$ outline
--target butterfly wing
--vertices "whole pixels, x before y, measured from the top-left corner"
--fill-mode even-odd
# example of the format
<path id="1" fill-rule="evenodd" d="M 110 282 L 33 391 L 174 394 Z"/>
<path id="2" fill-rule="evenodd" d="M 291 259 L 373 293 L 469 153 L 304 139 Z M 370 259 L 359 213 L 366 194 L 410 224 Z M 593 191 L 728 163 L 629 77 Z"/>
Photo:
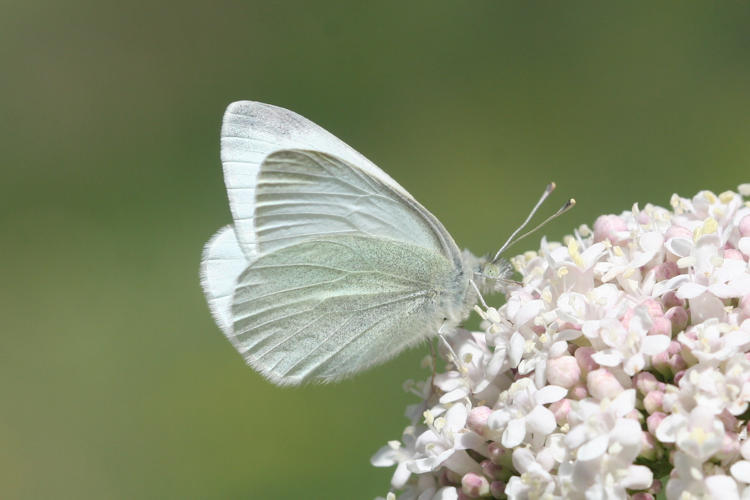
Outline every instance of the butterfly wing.
<path id="1" fill-rule="evenodd" d="M 461 254 L 452 238 L 438 220 L 410 196 L 375 177 L 359 167 L 340 158 L 318 151 L 286 150 L 270 154 L 263 163 L 258 178 L 256 194 L 255 234 L 260 252 L 264 253 L 311 238 L 329 235 L 354 234 L 391 239 L 419 246 L 437 252 L 459 264 Z"/>
<path id="2" fill-rule="evenodd" d="M 232 339 L 232 327 L 233 321 L 231 308 L 233 295 L 239 276 L 247 268 L 248 262 L 238 243 L 233 226 L 229 225 L 219 230 L 205 245 L 201 262 L 201 284 L 213 317 L 226 336 Z"/>
<path id="3" fill-rule="evenodd" d="M 264 160 L 257 179 L 254 221 L 259 255 L 239 279 L 232 306 L 234 344 L 251 365 L 277 384 L 337 380 L 382 362 L 438 330 L 446 315 L 455 317 L 455 310 L 463 310 L 468 278 L 455 243 L 437 219 L 408 195 L 341 158 L 315 151 L 286 150 L 273 153 Z"/>
<path id="4" fill-rule="evenodd" d="M 203 267 L 204 289 L 218 323 L 249 364 L 278 384 L 337 380 L 382 362 L 437 330 L 447 315 L 454 321 L 457 309 L 464 314 L 469 279 L 456 244 L 440 222 L 383 171 L 325 130 L 289 110 L 259 103 L 240 102 L 229 105 L 222 126 L 222 161 L 234 222 L 234 233 L 225 228 L 206 247 Z M 227 307 L 227 291 L 235 285 L 230 312 Z"/>
<path id="5" fill-rule="evenodd" d="M 272 105 L 249 101 L 239 101 L 229 105 L 224 115 L 221 133 L 221 154 L 225 183 L 239 243 L 249 261 L 256 256 L 254 234 L 255 196 L 258 174 L 263 160 L 272 152 L 284 149 L 308 149 L 329 153 L 359 166 L 370 175 L 408 195 L 395 181 L 363 156 L 324 129 L 294 112 Z"/>
<path id="6" fill-rule="evenodd" d="M 460 270 L 441 254 L 418 246 L 394 240 L 358 235 L 332 235 L 298 242 L 262 255 L 249 266 L 239 279 L 232 308 L 234 344 L 249 364 L 276 384 L 294 385 L 309 381 L 326 382 L 338 380 L 384 361 L 436 331 L 440 327 L 446 305 L 464 300 L 465 284 Z"/>

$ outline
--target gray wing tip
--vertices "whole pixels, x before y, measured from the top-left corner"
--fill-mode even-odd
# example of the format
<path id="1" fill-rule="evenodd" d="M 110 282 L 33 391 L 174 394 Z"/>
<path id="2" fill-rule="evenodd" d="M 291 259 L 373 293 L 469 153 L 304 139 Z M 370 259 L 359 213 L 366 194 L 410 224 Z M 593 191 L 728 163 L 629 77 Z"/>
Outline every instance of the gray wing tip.
<path id="1" fill-rule="evenodd" d="M 246 117 L 253 117 L 259 114 L 273 112 L 294 113 L 291 111 L 282 107 L 257 101 L 245 100 L 239 100 L 230 103 L 227 107 L 224 114 L 224 122 L 231 121 L 233 115 L 238 115 Z"/>

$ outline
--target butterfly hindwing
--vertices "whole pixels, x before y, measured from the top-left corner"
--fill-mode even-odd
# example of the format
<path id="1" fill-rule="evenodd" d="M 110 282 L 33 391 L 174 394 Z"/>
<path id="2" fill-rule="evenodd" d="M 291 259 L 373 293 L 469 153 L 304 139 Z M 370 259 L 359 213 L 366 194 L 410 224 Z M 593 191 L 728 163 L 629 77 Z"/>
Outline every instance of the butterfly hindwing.
<path id="1" fill-rule="evenodd" d="M 234 344 L 250 365 L 278 384 L 293 385 L 308 381 L 334 381 L 380 363 L 435 332 L 442 322 L 440 310 L 444 303 L 462 298 L 464 292 L 455 284 L 461 281 L 453 264 L 443 256 L 420 247 L 393 240 L 355 235 L 341 235 L 300 242 L 263 255 L 253 262 L 239 279 L 232 307 Z"/>
<path id="2" fill-rule="evenodd" d="M 239 277 L 246 268 L 248 263 L 239 245 L 232 226 L 225 226 L 216 233 L 205 246 L 201 262 L 201 283 L 210 309 L 218 325 L 227 336 L 231 336 L 233 319 L 231 310 L 233 294 Z"/>

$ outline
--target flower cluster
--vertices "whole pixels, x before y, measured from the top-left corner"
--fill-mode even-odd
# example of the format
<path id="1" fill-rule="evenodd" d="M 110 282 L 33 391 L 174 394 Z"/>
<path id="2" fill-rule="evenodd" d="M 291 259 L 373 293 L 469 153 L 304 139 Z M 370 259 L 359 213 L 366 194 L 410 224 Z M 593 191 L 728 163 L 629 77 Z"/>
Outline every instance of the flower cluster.
<path id="1" fill-rule="evenodd" d="M 581 226 L 561 244 L 542 240 L 540 250 L 515 257 L 511 262 L 522 278 L 501 308 L 475 308 L 483 320 L 481 333 L 460 330 L 440 339 L 440 356 L 446 361 L 445 370 L 419 383 L 406 383 L 422 400 L 407 410 L 410 424 L 399 441 L 392 441 L 372 458 L 373 466 L 396 466 L 388 499 L 433 500 L 481 498 L 531 499 L 535 498 L 636 499 L 750 498 L 750 440 L 748 434 L 750 391 L 750 206 L 750 185 L 744 184 L 737 193 L 700 192 L 690 200 L 673 195 L 670 210 L 652 205 L 598 218 L 592 228 Z"/>

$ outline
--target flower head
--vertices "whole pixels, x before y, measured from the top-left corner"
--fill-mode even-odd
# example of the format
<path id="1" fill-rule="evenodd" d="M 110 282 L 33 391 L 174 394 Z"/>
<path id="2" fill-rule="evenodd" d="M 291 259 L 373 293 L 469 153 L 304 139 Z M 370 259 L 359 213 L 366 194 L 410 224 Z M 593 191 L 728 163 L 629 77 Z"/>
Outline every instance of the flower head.
<path id="1" fill-rule="evenodd" d="M 391 442 L 373 457 L 374 466 L 396 466 L 390 495 L 403 499 L 511 498 L 654 499 L 665 481 L 667 499 L 718 498 L 750 498 L 750 267 L 750 204 L 742 198 L 750 195 L 750 185 L 742 185 L 738 191 L 716 195 L 705 190 L 690 199 L 673 196 L 668 209 L 651 205 L 597 218 L 591 229 L 583 225 L 561 243 L 542 240 L 539 251 L 528 252 L 511 259 L 523 282 L 509 292 L 502 308 L 476 308 L 483 320 L 481 332 L 459 330 L 445 336 L 441 353 L 447 365 L 425 385 L 424 400 L 399 442 Z"/>

